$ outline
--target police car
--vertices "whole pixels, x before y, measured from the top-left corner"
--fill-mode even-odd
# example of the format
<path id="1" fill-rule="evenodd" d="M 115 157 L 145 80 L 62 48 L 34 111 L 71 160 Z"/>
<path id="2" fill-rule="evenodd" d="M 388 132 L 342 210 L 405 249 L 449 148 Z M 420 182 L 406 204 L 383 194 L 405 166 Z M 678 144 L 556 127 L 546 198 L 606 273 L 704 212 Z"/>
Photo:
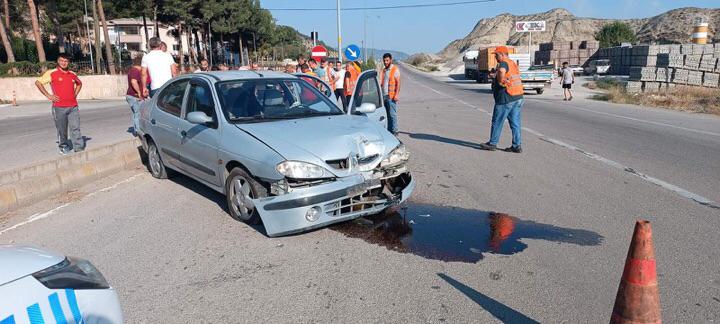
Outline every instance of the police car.
<path id="1" fill-rule="evenodd" d="M 33 247 L 24 246 L 0 245 L 0 324 L 29 323 L 124 323 L 118 297 L 116 291 L 110 287 L 104 277 L 88 260 L 72 257 L 67 257 Z"/>

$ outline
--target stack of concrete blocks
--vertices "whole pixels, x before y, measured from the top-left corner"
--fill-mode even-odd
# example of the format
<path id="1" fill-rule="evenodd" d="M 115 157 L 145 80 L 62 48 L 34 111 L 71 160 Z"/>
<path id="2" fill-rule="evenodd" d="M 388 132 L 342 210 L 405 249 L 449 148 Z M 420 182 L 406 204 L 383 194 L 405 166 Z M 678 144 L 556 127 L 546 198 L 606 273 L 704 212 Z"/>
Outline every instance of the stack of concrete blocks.
<path id="1" fill-rule="evenodd" d="M 539 49 L 535 54 L 535 60 L 534 64 L 538 65 L 549 64 L 560 66 L 563 62 L 567 62 L 571 65 L 585 66 L 590 59 L 593 58 L 598 50 L 599 44 L 597 41 L 592 40 L 590 41 L 586 40 L 584 41 L 558 41 L 540 44 Z"/>
<path id="2" fill-rule="evenodd" d="M 597 59 L 609 59 L 611 66 L 609 74 L 629 75 L 629 82 L 626 88 L 628 92 L 638 92 L 638 87 L 644 91 L 654 91 L 672 89 L 676 84 L 716 88 L 720 87 L 720 43 L 718 44 L 702 44 L 642 45 L 631 47 L 617 47 L 602 49 L 598 52 Z M 642 83 L 639 87 L 637 82 Z"/>

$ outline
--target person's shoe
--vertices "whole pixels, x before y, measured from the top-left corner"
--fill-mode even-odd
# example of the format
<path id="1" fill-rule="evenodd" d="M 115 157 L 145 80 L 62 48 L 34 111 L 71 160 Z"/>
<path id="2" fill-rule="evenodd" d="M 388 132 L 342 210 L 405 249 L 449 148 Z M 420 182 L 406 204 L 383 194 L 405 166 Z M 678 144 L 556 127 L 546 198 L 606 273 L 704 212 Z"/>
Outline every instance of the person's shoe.
<path id="1" fill-rule="evenodd" d="M 504 149 L 505 152 L 519 153 L 522 153 L 522 149 L 521 146 L 511 147 L 513 146 Z"/>
<path id="2" fill-rule="evenodd" d="M 568 100 L 569 101 L 571 101 L 573 98 L 573 96 L 570 96 Z"/>
<path id="3" fill-rule="evenodd" d="M 63 148 L 59 148 L 59 153 L 62 155 L 66 155 L 70 154 L 71 150 L 70 149 L 66 147 L 61 147 Z"/>
<path id="4" fill-rule="evenodd" d="M 491 151 L 495 151 L 497 148 L 497 146 L 495 145 L 493 145 L 488 142 L 489 143 L 482 143 L 478 145 L 480 149 L 485 150 Z"/>
<path id="5" fill-rule="evenodd" d="M 565 101 L 568 101 L 568 99 L 566 98 L 562 99 Z"/>

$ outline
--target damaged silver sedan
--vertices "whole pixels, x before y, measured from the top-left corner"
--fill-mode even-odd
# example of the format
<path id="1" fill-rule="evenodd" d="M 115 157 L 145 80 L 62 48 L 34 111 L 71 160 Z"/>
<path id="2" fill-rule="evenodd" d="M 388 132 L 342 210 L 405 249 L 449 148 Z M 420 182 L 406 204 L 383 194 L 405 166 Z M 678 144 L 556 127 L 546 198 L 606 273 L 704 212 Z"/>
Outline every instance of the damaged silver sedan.
<path id="1" fill-rule="evenodd" d="M 226 195 L 229 214 L 234 218 L 252 224 L 263 223 L 268 236 L 285 235 L 380 212 L 407 199 L 415 188 L 415 182 L 406 167 L 409 155 L 403 144 L 385 129 L 386 117 L 375 70 L 360 74 L 357 85 L 346 112 L 329 97 L 333 94 L 318 91 L 320 83 L 307 82 L 295 76 L 274 72 L 233 71 L 189 74 L 171 80 L 141 109 L 139 135 L 148 154 L 149 169 L 155 178 L 165 178 L 176 170 Z"/>

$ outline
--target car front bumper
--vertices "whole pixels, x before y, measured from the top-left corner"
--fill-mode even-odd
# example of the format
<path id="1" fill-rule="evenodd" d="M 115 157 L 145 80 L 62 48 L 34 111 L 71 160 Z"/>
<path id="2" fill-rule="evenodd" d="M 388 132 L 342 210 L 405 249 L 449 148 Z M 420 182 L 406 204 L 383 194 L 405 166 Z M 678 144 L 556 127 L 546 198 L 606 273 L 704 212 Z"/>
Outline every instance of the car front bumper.
<path id="1" fill-rule="evenodd" d="M 305 231 L 356 218 L 381 212 L 389 207 L 403 202 L 413 193 L 415 186 L 415 181 L 407 171 L 390 180 L 366 179 L 360 174 L 338 179 L 332 182 L 315 186 L 295 190 L 286 194 L 253 200 L 265 227 L 267 235 L 271 237 L 280 236 Z M 320 208 L 319 218 L 314 221 L 306 220 L 306 214 L 310 208 Z M 393 181 L 392 190 L 386 187 L 388 181 Z"/>

